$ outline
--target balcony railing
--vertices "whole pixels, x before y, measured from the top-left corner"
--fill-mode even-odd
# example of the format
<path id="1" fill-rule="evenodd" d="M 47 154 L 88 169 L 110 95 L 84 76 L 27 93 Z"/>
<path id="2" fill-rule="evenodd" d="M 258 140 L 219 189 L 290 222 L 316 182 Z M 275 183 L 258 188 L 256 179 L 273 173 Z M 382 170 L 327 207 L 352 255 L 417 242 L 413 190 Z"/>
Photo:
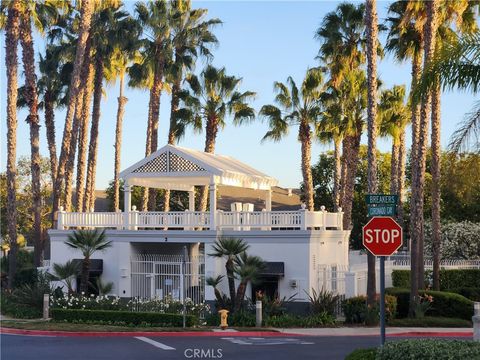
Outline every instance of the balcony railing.
<path id="1" fill-rule="evenodd" d="M 238 211 L 216 211 L 215 216 L 211 217 L 209 212 L 186 211 L 182 212 L 142 212 L 134 210 L 129 212 L 88 212 L 84 213 L 59 211 L 57 221 L 57 229 L 84 228 L 112 228 L 122 230 L 155 229 L 188 230 L 236 230 L 240 231 L 257 230 L 300 230 L 315 229 L 322 230 L 343 228 L 343 212 L 332 213 L 325 211 L 322 206 L 322 211 L 310 211 L 302 209 L 297 211 L 254 211 L 250 212 Z"/>

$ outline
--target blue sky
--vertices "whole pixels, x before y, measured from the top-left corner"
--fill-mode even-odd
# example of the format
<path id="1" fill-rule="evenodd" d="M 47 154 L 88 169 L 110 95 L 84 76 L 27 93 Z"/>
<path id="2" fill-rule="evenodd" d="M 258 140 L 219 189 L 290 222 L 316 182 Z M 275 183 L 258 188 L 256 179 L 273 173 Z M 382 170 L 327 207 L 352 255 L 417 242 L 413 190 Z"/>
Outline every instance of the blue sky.
<path id="1" fill-rule="evenodd" d="M 258 111 L 263 104 L 271 103 L 273 99 L 273 81 L 284 81 L 290 74 L 300 83 L 307 68 L 318 65 L 315 59 L 320 43 L 314 39 L 314 34 L 326 13 L 335 9 L 337 2 L 329 1 L 288 2 L 284 1 L 195 1 L 194 6 L 208 8 L 210 16 L 219 18 L 225 23 L 215 31 L 220 43 L 214 54 L 213 65 L 226 67 L 228 73 L 243 78 L 241 89 L 258 92 L 253 105 Z M 280 143 L 259 142 L 267 130 L 267 124 L 258 119 L 253 124 L 235 128 L 229 120 L 226 127 L 219 134 L 215 152 L 235 157 L 278 179 L 283 187 L 298 187 L 301 180 L 300 161 L 300 145 L 297 141 L 295 128 L 291 129 L 290 134 Z M 148 92 L 126 89 L 126 95 L 129 100 L 126 106 L 122 153 L 122 168 L 126 168 L 144 157 L 148 100 Z M 99 154 L 97 174 L 97 189 L 103 189 L 113 177 L 114 134 L 118 87 L 113 85 L 106 88 L 106 96 L 102 102 L 102 113 L 100 125 Z M 449 137 L 473 104 L 474 98 L 470 93 L 448 92 L 442 95 L 442 146 L 447 146 Z M 399 64 L 388 54 L 379 64 L 379 75 L 386 87 L 410 83 L 410 63 Z M 6 133 L 5 117 L 6 111 L 6 85 L 4 55 L 5 36 L 1 35 L 1 45 L 0 80 L 2 85 L 0 90 L 1 122 L 1 171 L 5 171 Z M 17 156 L 29 155 L 29 131 L 25 120 L 26 112 L 21 110 L 19 116 Z M 161 102 L 159 146 L 166 144 L 170 103 L 169 95 L 163 94 Z M 203 150 L 204 134 L 197 135 L 190 130 L 178 145 Z M 56 114 L 58 149 L 63 135 L 62 125 L 66 113 L 60 109 Z M 313 161 L 317 160 L 319 153 L 332 148 L 316 143 L 313 147 Z M 41 154 L 48 156 L 44 125 L 41 129 Z M 387 2 L 379 1 L 378 7 L 380 22 L 386 17 Z M 382 151 L 389 151 L 391 146 L 389 140 L 379 140 L 379 146 Z M 35 50 L 42 50 L 44 45 L 41 38 L 36 37 Z M 132 8 L 135 2 L 126 2 L 128 8 Z M 204 64 L 199 62 L 196 69 L 200 71 Z"/>

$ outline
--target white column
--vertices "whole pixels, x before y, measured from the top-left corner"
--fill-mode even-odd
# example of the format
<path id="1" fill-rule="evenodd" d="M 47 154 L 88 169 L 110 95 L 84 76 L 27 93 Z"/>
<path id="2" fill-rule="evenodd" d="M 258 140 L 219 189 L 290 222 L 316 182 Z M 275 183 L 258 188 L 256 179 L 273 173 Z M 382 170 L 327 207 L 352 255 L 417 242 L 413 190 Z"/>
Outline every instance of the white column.
<path id="1" fill-rule="evenodd" d="M 125 182 L 123 187 L 124 195 L 124 228 L 128 230 L 129 224 L 129 216 L 131 209 L 131 186 L 127 183 L 129 182 Z"/>
<path id="2" fill-rule="evenodd" d="M 345 296 L 347 299 L 350 298 L 357 296 L 358 292 L 357 285 L 356 273 L 354 272 L 346 272 L 345 275 Z"/>
<path id="3" fill-rule="evenodd" d="M 194 190 L 190 190 L 192 191 L 188 191 L 189 195 L 189 211 L 195 211 L 195 194 Z"/>
<path id="4" fill-rule="evenodd" d="M 271 211 L 272 209 L 272 190 L 270 189 L 266 191 L 266 211 Z"/>
<path id="5" fill-rule="evenodd" d="M 216 220 L 215 222 L 216 216 L 216 194 L 217 186 L 214 182 L 209 185 L 209 193 L 210 199 L 209 197 L 210 203 L 210 230 L 215 230 L 216 228 Z"/>

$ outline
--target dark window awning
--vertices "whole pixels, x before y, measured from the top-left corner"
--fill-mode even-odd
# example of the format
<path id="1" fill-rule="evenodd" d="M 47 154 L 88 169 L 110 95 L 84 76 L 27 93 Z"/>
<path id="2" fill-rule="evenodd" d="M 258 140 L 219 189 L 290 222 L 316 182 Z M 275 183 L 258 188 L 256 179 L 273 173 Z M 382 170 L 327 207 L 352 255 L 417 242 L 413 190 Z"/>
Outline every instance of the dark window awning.
<path id="1" fill-rule="evenodd" d="M 103 271 L 103 260 L 101 259 L 90 259 L 90 263 L 89 274 L 92 275 L 101 275 Z M 83 259 L 73 259 L 73 263 L 77 264 L 78 268 L 81 274 L 82 269 L 82 265 Z"/>
<path id="2" fill-rule="evenodd" d="M 284 262 L 265 262 L 265 268 L 260 272 L 260 276 L 274 276 L 283 277 L 284 275 Z"/>

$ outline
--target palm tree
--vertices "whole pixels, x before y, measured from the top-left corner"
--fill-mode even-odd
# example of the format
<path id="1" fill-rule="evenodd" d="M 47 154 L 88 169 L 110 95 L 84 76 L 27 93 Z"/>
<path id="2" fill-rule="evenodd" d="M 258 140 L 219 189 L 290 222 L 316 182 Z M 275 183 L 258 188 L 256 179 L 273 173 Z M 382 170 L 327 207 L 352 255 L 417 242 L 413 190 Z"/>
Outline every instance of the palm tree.
<path id="1" fill-rule="evenodd" d="M 247 104 L 256 94 L 251 91 L 240 92 L 238 89 L 242 79 L 227 75 L 225 68 L 216 68 L 209 64 L 201 73 L 199 78 L 192 74 L 188 76 L 186 80 L 190 88 L 190 92 L 183 93 L 185 108 L 180 110 L 181 114 L 188 113 L 193 114 L 194 121 L 201 122 L 202 118 L 205 123 L 206 134 L 204 151 L 208 153 L 214 153 L 217 135 L 219 129 L 224 127 L 226 123 L 225 118 L 228 114 L 233 115 L 233 124 L 240 125 L 253 120 L 255 117 L 255 110 Z M 203 186 L 200 195 L 200 211 L 206 211 L 208 193 L 207 187 Z"/>
<path id="2" fill-rule="evenodd" d="M 20 0 L 14 0 L 9 4 L 5 30 L 6 71 L 7 83 L 7 211 L 8 233 L 10 246 L 9 257 L 8 288 L 12 288 L 14 276 L 16 272 L 17 238 L 17 231 L 16 188 L 16 153 L 17 109 L 17 94 L 18 58 L 17 51 L 20 34 Z"/>
<path id="3" fill-rule="evenodd" d="M 171 56 L 170 26 L 168 21 L 169 11 L 169 4 L 164 0 L 156 0 L 156 1 L 145 3 L 137 3 L 135 7 L 137 18 L 143 29 L 145 37 L 142 41 L 143 45 L 142 53 L 143 57 L 140 61 L 130 68 L 129 74 L 135 78 L 135 83 L 143 85 L 147 84 L 150 91 L 146 146 L 146 156 L 157 150 L 158 142 L 158 129 L 160 106 L 160 98 L 164 85 L 166 67 Z M 156 204 L 156 190 L 144 188 L 142 207 L 142 211 L 151 210 L 155 210 Z"/>
<path id="4" fill-rule="evenodd" d="M 223 296 L 221 292 L 218 288 L 219 283 L 220 284 L 224 277 L 224 275 L 219 275 L 215 277 L 207 277 L 206 279 L 206 283 L 208 286 L 212 286 L 214 289 L 214 293 L 219 307 L 225 307 L 225 304 L 223 304 Z"/>
<path id="5" fill-rule="evenodd" d="M 220 258 L 226 258 L 225 267 L 228 281 L 229 291 L 232 309 L 234 309 L 236 296 L 235 289 L 235 263 L 238 256 L 249 248 L 249 245 L 242 239 L 226 237 L 221 237 L 215 241 L 212 247 L 213 252 L 208 255 L 210 256 Z"/>
<path id="6" fill-rule="evenodd" d="M 212 19 L 205 21 L 204 18 L 208 11 L 207 9 L 191 9 L 191 1 L 180 1 L 176 0 L 171 2 L 171 12 L 169 19 L 172 33 L 173 61 L 170 65 L 169 70 L 171 74 L 171 99 L 170 126 L 168 136 L 168 144 L 174 145 L 185 133 L 185 125 L 184 120 L 178 113 L 180 103 L 181 83 L 184 77 L 185 70 L 192 71 L 197 57 L 201 56 L 209 59 L 213 56 L 208 48 L 219 43 L 210 28 L 222 23 L 219 19 Z M 170 203 L 170 190 L 166 190 L 164 194 L 164 211 L 169 211 Z"/>
<path id="7" fill-rule="evenodd" d="M 313 183 L 311 167 L 312 126 L 315 130 L 322 113 L 322 105 L 320 99 L 323 89 L 323 75 L 319 68 L 308 69 L 300 89 L 297 86 L 292 77 L 288 77 L 286 84 L 279 82 L 274 82 L 274 88 L 277 93 L 275 101 L 280 107 L 273 105 L 264 105 L 261 109 L 259 114 L 269 120 L 269 125 L 270 129 L 262 140 L 271 139 L 277 142 L 288 133 L 289 126 L 294 125 L 298 125 L 298 138 L 301 143 L 301 164 L 303 179 L 303 197 L 308 210 L 313 211 L 314 207 L 313 196 Z"/>
<path id="8" fill-rule="evenodd" d="M 84 257 L 82 264 L 80 287 L 80 292 L 87 294 L 89 273 L 90 265 L 90 259 L 93 254 L 98 251 L 103 251 L 111 246 L 111 241 L 107 240 L 104 229 L 103 231 L 96 229 L 94 230 L 78 230 L 69 235 L 67 240 L 65 242 L 66 245 L 74 249 L 78 249 Z"/>
<path id="9" fill-rule="evenodd" d="M 378 133 L 377 112 L 377 75 L 378 31 L 378 21 L 376 0 L 366 0 L 366 13 L 365 20 L 366 26 L 367 52 L 367 83 L 368 91 L 367 96 L 368 100 L 367 113 L 368 143 L 368 168 L 367 172 L 368 182 L 367 191 L 371 194 L 377 193 L 378 189 L 377 166 L 377 159 L 376 157 L 377 149 L 376 145 Z M 375 304 L 375 289 L 376 285 L 375 276 L 375 267 L 376 261 L 374 255 L 367 252 L 368 272 L 367 288 L 368 304 Z"/>
<path id="10" fill-rule="evenodd" d="M 80 76 L 87 40 L 89 33 L 94 4 L 93 0 L 86 0 L 81 2 L 78 37 L 73 68 L 71 77 L 68 96 L 67 111 L 65 122 L 60 156 L 57 169 L 57 175 L 55 179 L 55 184 L 53 192 L 53 202 L 52 213 L 58 211 L 62 186 L 64 179 L 72 133 L 72 125 L 77 98 L 81 87 L 80 80 Z"/>
<path id="11" fill-rule="evenodd" d="M 74 293 L 73 284 L 73 280 L 78 276 L 79 272 L 79 264 L 73 260 L 69 260 L 64 264 L 60 264 L 54 263 L 53 268 L 52 279 L 55 281 L 63 281 L 67 287 L 68 295 Z"/>
<path id="12" fill-rule="evenodd" d="M 265 263 L 260 257 L 248 255 L 245 251 L 237 257 L 235 261 L 236 265 L 235 273 L 239 276 L 240 282 L 237 289 L 234 308 L 234 312 L 240 311 L 244 299 L 247 286 L 249 282 L 256 283 L 258 280 L 261 270 L 265 267 Z"/>

